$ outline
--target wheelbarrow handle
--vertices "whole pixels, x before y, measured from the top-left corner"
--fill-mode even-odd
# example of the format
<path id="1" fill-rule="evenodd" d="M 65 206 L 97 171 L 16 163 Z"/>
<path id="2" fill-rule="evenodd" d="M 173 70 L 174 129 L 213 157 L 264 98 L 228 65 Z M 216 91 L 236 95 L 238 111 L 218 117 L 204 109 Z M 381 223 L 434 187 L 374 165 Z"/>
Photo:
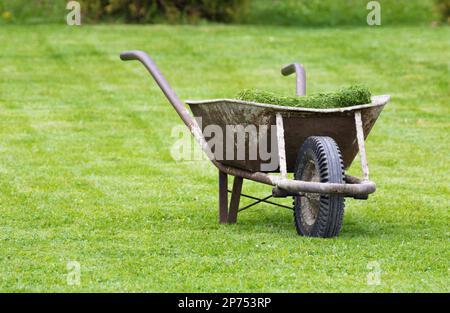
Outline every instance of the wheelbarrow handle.
<path id="1" fill-rule="evenodd" d="M 142 57 L 142 51 L 124 51 L 126 52 L 122 52 L 120 55 L 121 60 L 125 61 L 134 60 L 139 60 L 140 57 Z"/>
<path id="2" fill-rule="evenodd" d="M 214 157 L 208 145 L 198 124 L 186 108 L 183 102 L 179 98 L 161 73 L 156 65 L 150 57 L 145 52 L 137 50 L 132 51 L 127 51 L 120 54 L 120 57 L 122 61 L 136 60 L 140 61 L 150 73 L 161 89 L 178 114 L 190 131 L 210 160 L 215 162 Z"/>
<path id="3" fill-rule="evenodd" d="M 127 51 L 120 54 L 120 57 L 122 61 L 136 60 L 140 61 L 147 69 L 150 73 L 174 108 L 181 118 L 186 125 L 192 130 L 193 127 L 197 126 L 197 124 L 193 117 L 190 115 L 183 103 L 179 98 L 161 73 L 156 65 L 150 57 L 145 52 L 137 50 L 132 51 Z"/>
<path id="4" fill-rule="evenodd" d="M 282 68 L 281 71 L 282 75 L 287 76 L 291 74 L 296 73 L 296 95 L 299 96 L 305 96 L 306 94 L 306 73 L 304 68 L 303 65 L 296 63 L 292 63 Z"/>
<path id="5" fill-rule="evenodd" d="M 183 103 L 176 94 L 159 70 L 158 68 L 149 55 L 142 51 L 135 50 L 133 51 L 127 51 L 120 54 L 120 58 L 124 61 L 137 60 L 141 62 L 145 66 L 159 86 L 163 92 L 175 109 L 187 126 L 191 126 L 192 118 L 187 111 Z"/>

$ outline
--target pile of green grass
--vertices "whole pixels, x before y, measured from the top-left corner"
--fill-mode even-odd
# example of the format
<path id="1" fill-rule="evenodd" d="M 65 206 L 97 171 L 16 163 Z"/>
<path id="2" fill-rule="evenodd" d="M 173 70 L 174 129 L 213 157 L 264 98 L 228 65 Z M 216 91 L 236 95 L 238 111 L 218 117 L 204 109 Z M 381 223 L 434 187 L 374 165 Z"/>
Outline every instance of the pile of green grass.
<path id="1" fill-rule="evenodd" d="M 237 98 L 241 100 L 278 105 L 287 106 L 311 108 L 334 108 L 345 107 L 362 104 L 366 104 L 371 102 L 371 94 L 367 87 L 358 85 L 354 85 L 347 88 L 344 88 L 332 93 L 320 93 L 309 96 L 299 97 L 277 95 L 277 94 L 265 91 L 255 90 L 244 90 L 238 94 Z"/>

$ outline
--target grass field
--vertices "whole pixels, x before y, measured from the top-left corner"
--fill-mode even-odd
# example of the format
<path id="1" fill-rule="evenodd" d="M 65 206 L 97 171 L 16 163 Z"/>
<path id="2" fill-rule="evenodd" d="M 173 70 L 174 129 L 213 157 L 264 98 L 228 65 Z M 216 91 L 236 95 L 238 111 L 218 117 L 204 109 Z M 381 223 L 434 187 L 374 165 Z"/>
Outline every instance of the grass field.
<path id="1" fill-rule="evenodd" d="M 274 291 L 449 292 L 449 178 L 450 171 L 449 28 L 401 27 L 310 29 L 225 26 L 127 26 L 115 25 L 74 27 L 62 26 L 10 26 L 0 27 L 0 267 L 0 291 L 96 291 L 100 292 L 115 291 Z M 294 94 L 294 81 L 279 74 L 281 65 L 297 60 L 306 65 L 309 92 L 327 91 L 355 83 L 365 83 L 376 94 L 391 94 L 392 98 L 369 137 L 367 147 L 372 179 L 377 182 L 378 190 L 368 201 L 347 200 L 344 224 L 340 237 L 326 240 L 298 237 L 290 211 L 261 205 L 241 214 L 237 225 L 217 225 L 217 172 L 207 161 L 175 162 L 169 150 L 177 138 L 170 136 L 172 128 L 181 122 L 143 67 L 136 63 L 122 63 L 118 57 L 119 51 L 142 48 L 152 56 L 182 99 L 231 97 L 244 88 L 259 88 L 287 94 Z M 68 261 L 78 261 L 81 267 L 81 285 L 67 285 Z M 246 182 L 243 191 L 262 196 L 269 193 L 271 188 Z M 381 275 L 380 285 L 368 285 L 368 275 L 377 270 L 370 262 L 377 262 Z M 360 174 L 356 161 L 351 173 Z"/>

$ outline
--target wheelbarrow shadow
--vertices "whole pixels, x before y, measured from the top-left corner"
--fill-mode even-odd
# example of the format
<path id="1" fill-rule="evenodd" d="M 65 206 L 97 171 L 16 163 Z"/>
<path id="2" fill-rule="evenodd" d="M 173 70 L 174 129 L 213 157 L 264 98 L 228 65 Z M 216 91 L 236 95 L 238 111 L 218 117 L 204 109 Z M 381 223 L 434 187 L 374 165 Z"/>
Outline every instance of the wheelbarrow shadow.
<path id="1" fill-rule="evenodd" d="M 254 233 L 256 230 L 258 233 L 285 234 L 290 237 L 297 238 L 304 238 L 297 234 L 294 221 L 293 212 L 285 209 L 280 209 L 265 205 L 261 205 L 251 210 L 240 212 L 237 223 L 233 227 L 233 231 L 241 233 Z M 374 219 L 369 221 L 365 218 L 360 217 L 357 213 L 352 212 L 353 214 L 344 215 L 343 226 L 337 238 L 353 238 L 366 237 L 364 238 L 379 236 L 380 232 L 384 232 L 381 224 Z M 316 238 L 320 240 L 325 238 Z"/>

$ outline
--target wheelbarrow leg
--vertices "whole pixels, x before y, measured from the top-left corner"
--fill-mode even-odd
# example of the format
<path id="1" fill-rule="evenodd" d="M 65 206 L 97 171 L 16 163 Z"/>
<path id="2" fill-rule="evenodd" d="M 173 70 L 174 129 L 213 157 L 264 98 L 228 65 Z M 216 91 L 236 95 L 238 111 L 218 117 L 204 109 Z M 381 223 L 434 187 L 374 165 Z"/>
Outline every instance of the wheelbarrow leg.
<path id="1" fill-rule="evenodd" d="M 219 171 L 219 223 L 224 224 L 222 223 L 227 223 L 228 217 L 228 189 L 227 191 L 228 185 L 228 176 L 225 172 Z"/>
<path id="2" fill-rule="evenodd" d="M 230 202 L 230 206 L 228 209 L 228 175 L 220 170 L 219 172 L 219 223 L 223 224 L 227 223 L 231 224 L 236 223 L 243 181 L 243 178 L 236 176 L 234 177 L 232 193 Z"/>
<path id="3" fill-rule="evenodd" d="M 242 190 L 243 178 L 235 175 L 233 183 L 233 187 L 231 196 L 230 205 L 228 216 L 228 223 L 231 224 L 236 223 L 241 193 Z"/>

